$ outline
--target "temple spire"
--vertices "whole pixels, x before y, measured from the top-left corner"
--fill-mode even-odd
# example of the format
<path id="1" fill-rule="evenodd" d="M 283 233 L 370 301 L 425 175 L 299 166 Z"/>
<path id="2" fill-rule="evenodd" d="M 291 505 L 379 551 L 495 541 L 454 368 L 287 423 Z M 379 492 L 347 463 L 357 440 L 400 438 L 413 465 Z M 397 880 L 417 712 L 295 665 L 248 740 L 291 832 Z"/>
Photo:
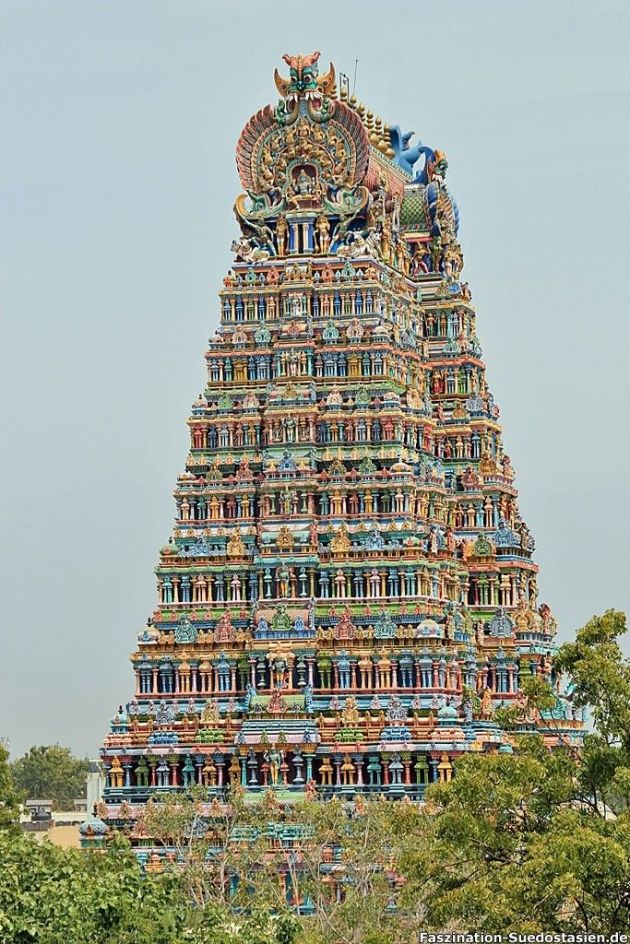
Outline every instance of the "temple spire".
<path id="1" fill-rule="evenodd" d="M 207 385 L 191 407 L 189 455 L 175 488 L 175 523 L 157 563 L 157 604 L 132 656 L 136 692 L 115 714 L 103 748 L 110 822 L 115 823 L 122 803 L 143 804 L 155 790 L 203 786 L 218 801 L 236 784 L 254 796 L 268 789 L 294 794 L 384 793 L 389 797 L 421 798 L 428 782 L 451 779 L 455 760 L 466 751 L 511 750 L 510 740 L 493 719 L 497 706 L 516 706 L 527 729 L 542 728 L 548 741 L 579 736 L 581 725 L 556 679 L 555 734 L 530 713 L 520 687 L 529 675 L 550 679 L 556 625 L 548 605 L 539 604 L 533 539 L 519 510 L 514 471 L 503 447 L 498 408 L 489 390 L 458 236 L 459 211 L 447 183 L 448 164 L 444 151 L 418 143 L 346 93 L 337 94 L 334 66 L 320 75 L 317 53 L 283 56 L 289 74 L 274 73 L 280 100 L 253 115 L 237 142 L 237 165 L 243 192 L 236 197 L 233 263 L 219 291 L 221 323 L 206 352 Z"/>

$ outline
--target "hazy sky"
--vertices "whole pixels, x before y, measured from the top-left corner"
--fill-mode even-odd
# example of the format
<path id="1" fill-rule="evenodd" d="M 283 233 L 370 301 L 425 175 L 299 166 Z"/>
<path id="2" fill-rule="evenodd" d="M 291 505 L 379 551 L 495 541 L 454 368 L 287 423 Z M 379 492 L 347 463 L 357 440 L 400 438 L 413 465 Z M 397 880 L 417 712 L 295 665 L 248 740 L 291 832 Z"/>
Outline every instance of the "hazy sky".
<path id="1" fill-rule="evenodd" d="M 630 3 L 468 0 L 437 2 L 217 2 L 202 0 L 6 0 L 0 4 L 2 237 L 2 634 L 0 731 L 18 754 L 34 743 L 59 742 L 95 755 L 112 713 L 134 690 L 128 655 L 156 600 L 154 568 L 173 521 L 172 489 L 187 452 L 186 416 L 204 381 L 203 351 L 218 319 L 217 293 L 236 231 L 231 207 L 239 189 L 234 160 L 235 143 L 248 116 L 277 97 L 272 77 L 283 53 L 320 51 L 350 75 L 358 58 L 357 95 L 377 113 L 449 154 L 448 182 L 462 213 L 461 236 L 491 388 L 502 410 L 506 447 L 516 468 L 522 510 L 536 539 L 542 601 L 552 604 L 565 639 L 595 612 L 611 607 L 630 609 L 628 482 L 629 233 Z"/>

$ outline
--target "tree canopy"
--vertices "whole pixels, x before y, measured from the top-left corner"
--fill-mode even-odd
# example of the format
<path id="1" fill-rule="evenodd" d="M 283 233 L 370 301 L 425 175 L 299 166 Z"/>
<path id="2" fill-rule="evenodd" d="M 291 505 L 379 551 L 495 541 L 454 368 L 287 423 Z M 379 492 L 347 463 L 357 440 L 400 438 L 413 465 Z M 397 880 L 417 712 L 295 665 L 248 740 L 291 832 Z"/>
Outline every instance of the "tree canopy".
<path id="1" fill-rule="evenodd" d="M 465 931 L 508 932 L 611 933 L 630 930 L 630 663 L 623 655 L 618 639 L 626 630 L 625 615 L 611 610 L 589 621 L 558 653 L 555 666 L 569 675 L 575 704 L 590 708 L 594 727 L 579 752 L 569 745 L 549 752 L 539 737 L 520 737 L 515 754 L 464 757 L 456 764 L 456 776 L 450 784 L 431 787 L 426 796 L 430 811 L 428 840 L 404 864 L 410 879 L 406 892 L 426 895 L 428 924 L 433 928 L 447 923 Z M 552 693 L 542 690 L 530 693 L 530 700 L 544 710 Z"/>
<path id="2" fill-rule="evenodd" d="M 9 763 L 9 751 L 0 741 L 0 831 L 7 832 L 14 832 L 19 829 L 18 823 L 21 806 L 24 798 L 21 792 L 16 786 Z"/>
<path id="3" fill-rule="evenodd" d="M 21 944 L 142 944 L 148 941 L 177 944 L 190 940 L 198 944 L 293 944 L 296 923 L 292 915 L 273 915 L 255 910 L 244 916 L 235 915 L 230 909 L 209 903 L 204 909 L 197 909 L 185 894 L 179 875 L 173 870 L 157 875 L 144 876 L 130 847 L 124 840 L 115 839 L 104 852 L 85 852 L 81 850 L 63 850 L 46 841 L 38 842 L 27 835 L 16 837 L 0 832 L 0 855 L 3 865 L 0 886 L 0 940 Z"/>
<path id="4" fill-rule="evenodd" d="M 47 746 L 32 746 L 30 750 L 11 765 L 11 771 L 16 787 L 26 794 L 26 798 L 51 799 L 55 810 L 70 810 L 76 798 L 86 797 L 86 780 L 89 767 L 89 760 L 74 757 L 69 748 L 57 744 Z"/>

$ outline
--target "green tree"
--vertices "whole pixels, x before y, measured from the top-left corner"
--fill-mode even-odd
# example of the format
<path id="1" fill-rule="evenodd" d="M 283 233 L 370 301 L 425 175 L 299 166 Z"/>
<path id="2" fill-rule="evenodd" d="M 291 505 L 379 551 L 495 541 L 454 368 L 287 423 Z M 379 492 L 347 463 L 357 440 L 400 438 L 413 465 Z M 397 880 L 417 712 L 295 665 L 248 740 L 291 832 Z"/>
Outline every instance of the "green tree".
<path id="1" fill-rule="evenodd" d="M 571 678 L 576 704 L 589 707 L 597 734 L 608 746 L 621 748 L 626 754 L 630 749 L 630 662 L 624 657 L 618 639 L 627 632 L 626 617 L 622 612 L 610 610 L 600 616 L 595 616 L 577 632 L 575 640 L 562 646 L 555 661 L 558 668 L 567 672 Z"/>
<path id="2" fill-rule="evenodd" d="M 422 844 L 409 855 L 403 868 L 408 878 L 404 896 L 424 895 L 427 906 L 427 927 L 466 931 L 505 932 L 585 932 L 609 934 L 630 929 L 630 764 L 627 757 L 630 740 L 630 664 L 623 656 L 617 639 L 626 629 L 624 614 L 610 611 L 578 630 L 575 642 L 562 646 L 555 665 L 568 674 L 575 703 L 591 709 L 594 728 L 580 753 L 568 746 L 549 751 L 540 736 L 519 738 L 516 753 L 487 756 L 464 756 L 456 765 L 456 776 L 451 783 L 431 787 L 427 793 L 431 824 Z M 530 705 L 544 712 L 553 703 L 553 692 L 537 682 L 528 692 Z"/>
<path id="3" fill-rule="evenodd" d="M 404 878 L 398 867 L 406 844 L 417 842 L 426 815 L 417 805 L 358 800 L 355 804 L 342 801 L 279 803 L 271 790 L 254 809 L 246 803 L 240 789 L 232 790 L 228 803 L 211 802 L 209 812 L 204 789 L 193 789 L 187 796 L 159 795 L 147 807 L 143 823 L 148 833 L 173 853 L 183 893 L 200 908 L 230 908 L 257 927 L 263 922 L 284 922 L 285 934 L 298 926 L 294 912 L 301 912 L 299 941 L 305 944 L 389 944 L 418 928 L 422 910 L 407 907 L 404 913 L 395 907 Z"/>
<path id="4" fill-rule="evenodd" d="M 425 912 L 422 897 L 417 897 L 413 904 L 401 909 L 400 890 L 406 880 L 401 866 L 406 852 L 421 840 L 426 831 L 426 814 L 419 806 L 409 803 L 388 803 L 384 799 L 358 800 L 352 805 L 338 798 L 325 802 L 299 804 L 292 812 L 292 817 L 309 829 L 299 855 L 289 862 L 291 881 L 298 899 L 311 905 L 313 914 L 303 919 L 302 940 L 305 944 L 389 944 L 393 941 L 411 940 L 411 934 L 419 930 Z"/>
<path id="5" fill-rule="evenodd" d="M 20 790 L 16 787 L 8 760 L 10 754 L 4 744 L 0 742 L 0 832 L 13 831 L 19 831 L 19 818 L 23 796 Z"/>
<path id="6" fill-rule="evenodd" d="M 269 848 L 268 823 L 274 812 L 267 798 L 255 811 L 244 803 L 243 793 L 239 788 L 231 790 L 228 802 L 212 801 L 208 816 L 206 791 L 198 786 L 182 796 L 159 792 L 147 805 L 144 815 L 144 825 L 149 835 L 170 852 L 174 851 L 180 880 L 187 896 L 197 907 L 204 908 L 210 904 L 228 905 L 236 910 L 288 911 L 284 885 L 279 879 L 278 870 L 269 870 Z"/>
<path id="7" fill-rule="evenodd" d="M 557 666 L 569 675 L 573 688 L 572 696 L 576 704 L 588 708 L 592 717 L 594 730 L 586 737 L 579 772 L 583 794 L 596 806 L 605 805 L 618 813 L 629 808 L 630 790 L 630 661 L 624 657 L 618 640 L 627 630 L 625 614 L 610 609 L 601 616 L 592 618 L 576 635 L 575 641 L 562 645 L 556 661 Z"/>
<path id="8" fill-rule="evenodd" d="M 75 944 L 90 944 L 99 940 L 106 944 L 131 944 L 152 933 L 166 944 L 176 941 L 184 923 L 176 882 L 169 876 L 144 880 L 134 855 L 128 847 L 117 842 L 105 853 L 86 853 L 80 850 L 62 850 L 47 841 L 37 842 L 29 834 L 18 837 L 0 836 L 0 854 L 3 864 L 0 892 L 0 939 L 20 944 L 60 944 L 71 941 Z"/>
<path id="9" fill-rule="evenodd" d="M 189 941 L 199 944 L 294 944 L 296 921 L 289 915 L 273 915 L 255 910 L 241 917 L 224 905 L 210 903 L 200 909 L 189 899 L 175 867 L 160 874 L 144 875 L 129 844 L 118 836 L 105 851 L 62 850 L 47 841 L 37 842 L 31 836 L 2 833 L 0 837 L 0 860 L 2 864 L 2 880 L 0 884 L 0 940 L 20 944 L 142 944 L 150 940 L 166 944 L 184 944 Z"/>
<path id="10" fill-rule="evenodd" d="M 184 796 L 158 793 L 145 809 L 144 825 L 149 835 L 175 855 L 175 869 L 182 892 L 195 908 L 208 913 L 228 911 L 233 917 L 233 927 L 254 944 L 272 942 L 292 944 L 299 925 L 287 897 L 287 886 L 282 876 L 283 854 L 270 851 L 270 823 L 287 815 L 271 795 L 267 795 L 255 810 L 244 802 L 243 791 L 239 788 L 232 789 L 227 803 L 212 801 L 208 816 L 206 790 L 194 787 Z M 206 920 L 204 927 L 209 935 L 212 929 Z"/>
<path id="11" fill-rule="evenodd" d="M 89 767 L 89 760 L 74 757 L 69 749 L 56 744 L 47 746 L 34 746 L 23 756 L 15 761 L 11 766 L 13 778 L 17 787 L 26 794 L 26 798 L 51 799 L 55 810 L 71 810 L 75 798 L 84 797 L 86 792 L 86 780 Z"/>

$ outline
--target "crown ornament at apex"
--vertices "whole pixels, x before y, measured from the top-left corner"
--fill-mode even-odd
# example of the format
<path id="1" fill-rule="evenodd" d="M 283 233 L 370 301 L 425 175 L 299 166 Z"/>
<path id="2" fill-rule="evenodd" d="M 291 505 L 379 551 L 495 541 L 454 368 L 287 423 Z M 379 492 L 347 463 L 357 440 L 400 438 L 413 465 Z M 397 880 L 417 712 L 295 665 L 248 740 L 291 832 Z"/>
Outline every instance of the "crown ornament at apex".
<path id="1" fill-rule="evenodd" d="M 552 664 L 556 623 L 547 604 L 539 604 L 533 539 L 520 512 L 511 461 L 504 452 L 498 408 L 489 390 L 458 238 L 459 210 L 447 185 L 447 157 L 386 122 L 338 85 L 334 66 L 320 74 L 318 53 L 283 56 L 288 70 L 274 73 L 280 99 L 252 115 L 238 141 L 235 158 L 243 190 L 233 206 L 239 231 L 231 246 L 234 260 L 219 292 L 220 324 L 206 351 L 207 385 L 191 408 L 189 456 L 175 486 L 175 525 L 156 566 L 158 601 L 132 656 L 136 693 L 114 716 L 102 750 L 108 780 L 100 816 L 110 825 L 127 825 L 140 853 L 146 841 L 141 810 L 152 795 L 202 786 L 216 806 L 236 787 L 252 799 L 271 789 L 280 796 L 373 794 L 421 799 L 428 784 L 452 777 L 454 761 L 466 751 L 512 751 L 512 741 L 493 719 L 498 706 L 517 706 L 522 731 L 542 731 L 548 743 L 580 744 L 583 723 Z M 529 707 L 521 686 L 530 675 L 547 678 L 556 692 L 556 707 L 543 718 Z"/>

